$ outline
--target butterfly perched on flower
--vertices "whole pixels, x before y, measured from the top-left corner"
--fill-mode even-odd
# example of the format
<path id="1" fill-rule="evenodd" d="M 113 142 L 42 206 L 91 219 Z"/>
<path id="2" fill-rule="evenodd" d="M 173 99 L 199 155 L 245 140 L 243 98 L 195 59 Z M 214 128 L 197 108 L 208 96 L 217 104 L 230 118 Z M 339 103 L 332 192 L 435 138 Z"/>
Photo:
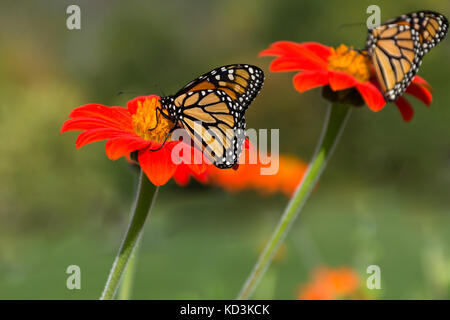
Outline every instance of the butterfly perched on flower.
<path id="1" fill-rule="evenodd" d="M 441 14 L 431 11 L 420 11 L 400 16 L 391 20 L 369 31 L 366 46 L 367 53 L 372 59 L 378 81 L 386 101 L 394 101 L 403 94 L 416 74 L 425 54 L 445 37 L 448 31 L 448 20 Z"/>
<path id="2" fill-rule="evenodd" d="M 159 113 L 174 123 L 173 129 L 181 127 L 186 130 L 196 147 L 216 166 L 221 169 L 230 168 L 236 165 L 245 139 L 245 112 L 260 91 L 264 81 L 264 72 L 256 66 L 244 64 L 234 64 L 217 68 L 197 78 L 186 85 L 174 95 L 161 98 L 161 108 Z"/>

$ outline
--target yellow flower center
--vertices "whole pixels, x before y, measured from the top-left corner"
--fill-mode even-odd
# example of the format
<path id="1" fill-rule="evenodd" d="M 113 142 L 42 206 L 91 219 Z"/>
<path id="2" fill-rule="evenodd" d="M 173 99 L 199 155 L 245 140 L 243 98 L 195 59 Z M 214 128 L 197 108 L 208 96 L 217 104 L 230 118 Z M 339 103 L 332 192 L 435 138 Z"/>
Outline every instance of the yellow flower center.
<path id="1" fill-rule="evenodd" d="M 328 59 L 329 69 L 345 72 L 355 77 L 358 81 L 362 82 L 369 81 L 371 74 L 371 65 L 370 58 L 366 55 L 359 52 L 351 47 L 350 48 L 345 45 L 341 44 L 337 49 L 331 48 L 331 54 Z"/>
<path id="2" fill-rule="evenodd" d="M 133 128 L 136 134 L 144 139 L 156 141 L 162 143 L 174 125 L 173 122 L 165 118 L 157 108 L 162 108 L 158 98 L 152 97 L 153 98 L 148 98 L 143 101 L 137 101 L 137 108 L 136 112 L 132 117 L 132 122 Z"/>

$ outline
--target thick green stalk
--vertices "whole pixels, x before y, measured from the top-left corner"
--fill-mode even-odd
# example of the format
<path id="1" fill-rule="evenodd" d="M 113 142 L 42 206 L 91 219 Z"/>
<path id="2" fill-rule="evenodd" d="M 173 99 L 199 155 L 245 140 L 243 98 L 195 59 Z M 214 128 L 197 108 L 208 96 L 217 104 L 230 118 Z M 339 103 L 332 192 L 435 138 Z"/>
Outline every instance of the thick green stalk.
<path id="1" fill-rule="evenodd" d="M 251 295 L 265 272 L 269 266 L 276 251 L 288 232 L 290 227 L 297 217 L 324 169 L 340 137 L 350 113 L 351 107 L 344 105 L 334 104 L 329 107 L 320 139 L 314 156 L 307 170 L 294 195 L 287 206 L 271 238 L 246 281 L 237 299 L 248 299 Z"/>
<path id="2" fill-rule="evenodd" d="M 150 213 L 158 192 L 158 188 L 151 183 L 141 169 L 135 205 L 131 219 L 123 241 L 112 267 L 103 292 L 100 298 L 102 300 L 110 300 L 114 298 L 116 292 L 123 274 L 126 269 L 131 256 L 141 236 L 144 224 Z"/>
<path id="3" fill-rule="evenodd" d="M 136 246 L 129 260 L 127 267 L 124 272 L 121 283 L 120 284 L 119 291 L 117 299 L 120 300 L 129 300 L 131 296 L 132 289 L 136 266 L 136 261 L 139 248 L 139 243 L 141 242 L 140 239 L 137 245 L 136 243 Z"/>

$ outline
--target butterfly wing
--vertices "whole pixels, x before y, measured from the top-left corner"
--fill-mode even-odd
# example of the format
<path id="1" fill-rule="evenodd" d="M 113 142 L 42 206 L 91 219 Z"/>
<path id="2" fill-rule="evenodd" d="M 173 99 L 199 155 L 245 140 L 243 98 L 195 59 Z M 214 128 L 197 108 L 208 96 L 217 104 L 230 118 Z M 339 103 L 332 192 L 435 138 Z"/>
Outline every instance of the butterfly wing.
<path id="1" fill-rule="evenodd" d="M 418 32 L 407 25 L 389 24 L 373 29 L 369 35 L 367 42 L 367 50 L 372 59 L 376 74 L 385 98 L 388 101 L 395 101 L 398 97 L 402 95 L 411 82 L 421 64 L 419 39 Z"/>
<path id="2" fill-rule="evenodd" d="M 222 66 L 202 75 L 182 88 L 176 95 L 177 96 L 188 92 L 201 90 L 214 89 L 224 91 L 231 100 L 239 103 L 240 111 L 245 111 L 260 91 L 264 81 L 264 73 L 260 68 L 252 65 L 242 64 L 234 64 L 232 65 Z"/>
<path id="3" fill-rule="evenodd" d="M 423 55 L 444 38 L 448 29 L 448 21 L 443 15 L 430 11 L 420 11 L 399 17 L 369 31 L 366 47 L 368 53 L 372 58 L 375 71 L 386 101 L 394 101 L 401 96 L 409 85 L 416 74 L 422 62 Z"/>
<path id="4" fill-rule="evenodd" d="M 178 121 L 188 133 L 194 143 L 213 164 L 220 168 L 229 168 L 235 165 L 242 150 L 242 145 L 245 138 L 245 118 L 242 112 L 238 111 L 238 104 L 228 100 L 229 97 L 223 90 L 207 89 L 206 90 L 192 91 L 183 94 L 177 98 L 183 108 Z"/>
<path id="5" fill-rule="evenodd" d="M 431 11 L 421 11 L 403 15 L 386 23 L 389 24 L 395 23 L 398 24 L 408 24 L 419 33 L 419 39 L 422 49 L 422 55 L 441 41 L 447 34 L 449 25 L 446 17 L 439 13 Z"/>
<path id="6" fill-rule="evenodd" d="M 264 72 L 256 66 L 241 64 L 235 64 L 217 68 L 199 77 L 185 86 L 177 94 L 162 99 L 162 104 L 189 134 L 195 144 L 212 163 L 220 168 L 231 168 L 237 163 L 245 136 L 245 111 L 260 91 L 264 81 Z"/>

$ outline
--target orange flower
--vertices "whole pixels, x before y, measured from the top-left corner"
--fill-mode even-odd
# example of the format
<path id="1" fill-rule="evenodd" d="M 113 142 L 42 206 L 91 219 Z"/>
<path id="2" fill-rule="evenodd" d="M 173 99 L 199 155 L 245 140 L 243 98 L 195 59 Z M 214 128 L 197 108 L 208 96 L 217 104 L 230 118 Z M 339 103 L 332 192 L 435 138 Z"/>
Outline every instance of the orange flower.
<path id="1" fill-rule="evenodd" d="M 239 164 L 232 170 L 226 170 L 220 169 L 212 165 L 208 165 L 205 172 L 197 173 L 191 170 L 186 170 L 179 166 L 173 178 L 179 185 L 184 186 L 188 184 L 191 177 L 203 184 L 208 184 L 218 186 L 230 192 L 236 192 L 248 189 L 252 189 L 257 190 L 264 194 L 272 194 L 278 192 L 282 192 L 288 196 L 292 195 L 307 169 L 307 164 L 294 156 L 284 155 L 279 156 L 278 170 L 275 174 L 269 175 L 260 174 L 263 168 L 268 168 L 268 164 L 262 164 L 254 148 L 247 139 L 244 144 L 244 147 L 239 159 Z M 256 160 L 257 163 L 251 163 Z"/>
<path id="2" fill-rule="evenodd" d="M 335 300 L 336 298 L 333 293 L 333 292 L 328 284 L 320 283 L 308 283 L 308 284 L 302 287 L 301 290 L 298 295 L 298 299 L 301 300 Z"/>
<path id="3" fill-rule="evenodd" d="M 205 184 L 206 183 L 208 182 L 208 169 L 202 172 L 195 171 L 191 170 L 190 169 L 187 165 L 182 163 L 177 168 L 173 177 L 176 183 L 180 186 L 186 186 L 189 182 L 191 176 L 201 183 Z M 229 170 L 218 169 L 218 170 L 229 171 Z M 209 165 L 208 164 L 207 168 L 211 166 Z"/>
<path id="4" fill-rule="evenodd" d="M 61 133 L 73 130 L 83 131 L 76 140 L 76 147 L 79 148 L 89 143 L 106 140 L 105 149 L 106 154 L 112 161 L 125 156 L 129 158 L 131 153 L 137 152 L 137 161 L 151 182 L 156 185 L 163 185 L 172 177 L 192 174 L 200 176 L 206 171 L 206 165 L 204 161 L 200 164 L 192 164 L 186 163 L 180 158 L 175 158 L 180 161 L 172 161 L 172 149 L 181 141 L 167 141 L 159 151 L 151 151 L 159 148 L 174 124 L 161 115 L 157 121 L 156 114 L 156 109 L 161 107 L 160 102 L 160 97 L 154 95 L 137 97 L 129 101 L 126 108 L 116 106 L 110 107 L 98 104 L 88 104 L 74 109 L 69 115 L 70 119 L 63 124 Z M 192 154 L 200 151 L 187 145 L 186 150 L 190 150 Z"/>
<path id="5" fill-rule="evenodd" d="M 324 267 L 319 269 L 314 273 L 313 280 L 302 286 L 301 287 L 298 294 L 298 299 L 305 300 L 331 300 L 343 298 L 349 298 L 356 294 L 360 284 L 359 276 L 350 268 L 344 267 L 333 269 Z"/>
<path id="6" fill-rule="evenodd" d="M 375 112 L 381 110 L 386 104 L 385 100 L 374 75 L 372 63 L 368 56 L 342 44 L 336 49 L 314 42 L 297 43 L 288 41 L 280 41 L 272 44 L 269 48 L 262 51 L 259 56 L 276 56 L 269 67 L 271 71 L 278 72 L 301 71 L 293 77 L 293 83 L 296 90 L 302 92 L 321 86 L 325 86 L 324 94 L 329 100 L 346 102 L 355 105 L 361 105 L 365 102 L 370 109 Z M 429 106 L 432 100 L 431 87 L 420 76 L 416 76 L 405 92 L 410 94 Z M 413 110 L 409 102 L 404 97 L 400 97 L 394 102 L 405 121 L 410 121 L 413 116 Z"/>
<path id="7" fill-rule="evenodd" d="M 261 170 L 269 165 L 263 165 L 252 147 L 241 154 L 240 161 L 242 164 L 235 170 L 221 170 L 211 166 L 207 168 L 208 182 L 213 185 L 219 186 L 229 191 L 234 192 L 240 191 L 246 189 L 254 189 L 266 194 L 281 192 L 289 196 L 293 194 L 299 182 L 302 178 L 307 168 L 307 164 L 300 160 L 292 156 L 283 155 L 279 156 L 279 165 L 278 170 L 275 174 L 269 175 L 262 174 Z M 247 159 L 258 159 L 256 164 L 251 164 Z"/>

